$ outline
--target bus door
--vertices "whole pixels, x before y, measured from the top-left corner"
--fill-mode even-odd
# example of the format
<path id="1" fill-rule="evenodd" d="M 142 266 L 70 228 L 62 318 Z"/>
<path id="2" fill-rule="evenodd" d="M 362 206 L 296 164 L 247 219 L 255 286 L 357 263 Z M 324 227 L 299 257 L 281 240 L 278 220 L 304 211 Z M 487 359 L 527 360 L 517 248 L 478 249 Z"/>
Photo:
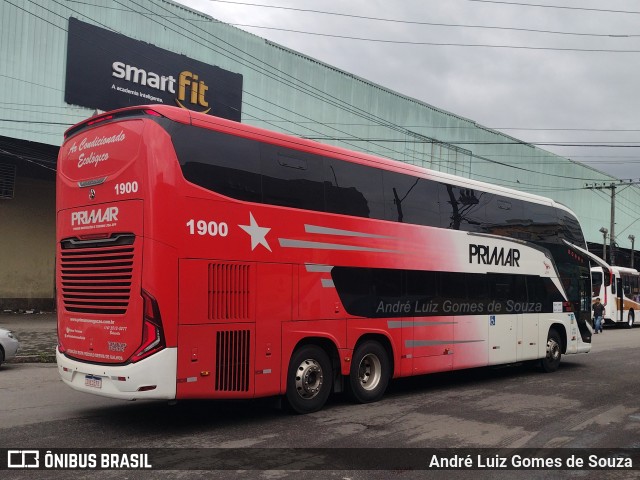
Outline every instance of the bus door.
<path id="1" fill-rule="evenodd" d="M 524 314 L 519 314 L 517 319 L 518 323 L 517 342 L 517 361 L 521 361 L 535 359 L 538 357 L 539 349 L 538 343 L 539 339 L 539 321 L 537 313 L 528 313 Z"/>
<path id="2" fill-rule="evenodd" d="M 617 310 L 617 306 L 618 302 L 617 297 L 617 276 L 612 272 L 610 272 L 609 281 L 604 301 L 605 307 L 605 312 L 604 316 L 605 318 L 615 322 L 618 317 Z"/>
<path id="3" fill-rule="evenodd" d="M 513 362 L 517 359 L 518 336 L 518 330 L 523 331 L 523 323 L 522 312 L 527 303 L 527 297 L 525 279 L 521 276 L 490 274 L 486 275 L 490 283 L 490 296 L 494 306 L 489 313 L 489 364 L 497 364 Z"/>
<path id="4" fill-rule="evenodd" d="M 510 363 L 516 360 L 517 356 L 517 341 L 518 325 L 522 323 L 521 319 L 522 315 L 516 314 L 507 314 L 503 315 L 489 315 L 489 364 L 499 364 Z"/>
<path id="5" fill-rule="evenodd" d="M 618 311 L 615 318 L 615 321 L 624 322 L 624 296 L 623 279 L 621 274 L 616 277 L 616 287 L 617 293 L 616 304 Z"/>

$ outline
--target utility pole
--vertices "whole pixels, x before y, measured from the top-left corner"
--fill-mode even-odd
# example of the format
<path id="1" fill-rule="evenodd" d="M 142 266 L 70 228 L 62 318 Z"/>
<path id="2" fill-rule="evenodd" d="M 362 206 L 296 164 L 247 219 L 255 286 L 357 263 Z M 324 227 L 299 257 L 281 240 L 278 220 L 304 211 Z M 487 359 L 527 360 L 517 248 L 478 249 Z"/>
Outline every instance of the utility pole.
<path id="1" fill-rule="evenodd" d="M 600 184 L 595 183 L 591 185 L 586 183 L 586 188 L 600 190 L 609 189 L 611 192 L 611 201 L 609 239 L 610 245 L 610 264 L 615 266 L 615 206 L 616 188 L 621 185 L 628 186 L 640 184 L 640 181 L 627 180 L 629 181 L 620 180 L 616 183 L 612 182 L 608 184 L 604 183 Z"/>
<path id="2" fill-rule="evenodd" d="M 615 200 L 616 187 L 612 183 L 609 188 L 611 189 L 611 195 L 610 232 L 610 255 L 611 265 L 616 265 L 615 260 Z"/>
<path id="3" fill-rule="evenodd" d="M 610 249 L 609 247 L 610 263 L 611 265 L 615 265 L 615 251 L 614 247 L 615 237 L 615 194 L 617 186 L 615 183 L 612 183 L 608 185 L 600 184 L 602 185 L 595 184 L 591 185 L 587 185 L 587 188 L 599 190 L 610 189 L 611 193 L 611 205 L 610 222 L 609 235 Z M 602 232 L 602 228 L 600 231 Z"/>

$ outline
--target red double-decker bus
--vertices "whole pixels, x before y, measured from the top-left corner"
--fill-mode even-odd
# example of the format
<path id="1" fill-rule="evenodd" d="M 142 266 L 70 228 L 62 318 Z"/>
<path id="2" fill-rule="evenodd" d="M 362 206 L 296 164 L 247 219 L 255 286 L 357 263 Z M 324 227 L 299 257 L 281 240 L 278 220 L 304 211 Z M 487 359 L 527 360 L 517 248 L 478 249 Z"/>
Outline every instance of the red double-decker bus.
<path id="1" fill-rule="evenodd" d="M 580 225 L 570 210 L 548 199 L 167 106 L 141 106 L 100 114 L 67 130 L 59 156 L 57 186 L 58 369 L 63 381 L 77 390 L 124 399 L 246 398 L 283 395 L 297 413 L 320 410 L 331 393 L 345 391 L 358 403 L 380 400 L 391 378 L 504 363 L 538 361 L 546 372 L 557 369 L 562 355 L 590 351 L 590 266 Z"/>

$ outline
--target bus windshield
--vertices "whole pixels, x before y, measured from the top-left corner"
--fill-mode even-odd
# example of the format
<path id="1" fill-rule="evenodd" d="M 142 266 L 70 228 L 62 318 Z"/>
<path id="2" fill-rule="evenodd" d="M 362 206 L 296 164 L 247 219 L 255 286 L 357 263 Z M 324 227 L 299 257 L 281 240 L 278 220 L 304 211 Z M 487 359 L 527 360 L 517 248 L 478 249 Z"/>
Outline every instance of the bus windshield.
<path id="1" fill-rule="evenodd" d="M 595 272 L 595 271 L 591 273 L 592 287 L 592 297 L 596 297 L 600 296 L 601 289 L 603 282 L 603 276 L 602 272 Z"/>

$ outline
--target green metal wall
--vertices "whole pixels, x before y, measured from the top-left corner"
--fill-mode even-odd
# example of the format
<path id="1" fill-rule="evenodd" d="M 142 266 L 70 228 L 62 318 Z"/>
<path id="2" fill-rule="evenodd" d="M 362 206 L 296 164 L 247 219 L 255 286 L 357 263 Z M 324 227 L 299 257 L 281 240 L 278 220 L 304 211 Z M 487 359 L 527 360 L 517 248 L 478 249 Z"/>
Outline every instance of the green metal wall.
<path id="1" fill-rule="evenodd" d="M 427 167 L 550 197 L 572 208 L 580 219 L 588 241 L 603 242 L 599 227 L 609 227 L 610 206 L 607 192 L 584 189 L 586 183 L 615 181 L 612 177 L 481 126 L 472 121 L 384 88 L 350 74 L 166 0 L 92 0 L 88 3 L 57 0 L 3 0 L 0 4 L 0 97 L 3 114 L 0 123 L 0 135 L 55 145 L 60 145 L 63 131 L 70 125 L 92 114 L 91 110 L 64 104 L 64 89 L 68 17 L 73 16 L 81 20 L 243 75 L 243 122 L 368 152 Z M 640 229 L 635 212 L 640 206 L 640 188 L 619 189 L 616 218 L 621 247 L 629 248 L 628 235 Z"/>

